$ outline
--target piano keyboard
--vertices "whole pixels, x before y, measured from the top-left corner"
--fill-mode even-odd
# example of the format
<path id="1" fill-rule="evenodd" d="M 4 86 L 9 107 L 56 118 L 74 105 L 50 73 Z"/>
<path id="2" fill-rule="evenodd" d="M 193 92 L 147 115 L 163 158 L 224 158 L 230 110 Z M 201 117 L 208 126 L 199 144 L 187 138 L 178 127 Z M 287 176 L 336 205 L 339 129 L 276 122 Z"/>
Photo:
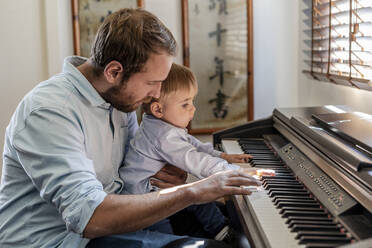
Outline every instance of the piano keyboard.
<path id="1" fill-rule="evenodd" d="M 270 169 L 276 170 L 276 176 L 272 177 L 264 177 L 261 179 L 263 183 L 264 191 L 255 192 L 248 196 L 243 196 L 251 213 L 254 213 L 254 219 L 262 230 L 260 233 L 264 236 L 265 247 L 304 247 L 309 248 L 314 247 L 335 247 L 352 242 L 352 237 L 345 230 L 317 200 L 296 177 L 291 170 L 270 148 L 263 139 L 242 139 L 238 141 L 232 140 L 222 140 L 222 146 L 225 152 L 229 154 L 240 154 L 245 153 L 250 154 L 254 157 L 248 162 L 252 167 Z"/>

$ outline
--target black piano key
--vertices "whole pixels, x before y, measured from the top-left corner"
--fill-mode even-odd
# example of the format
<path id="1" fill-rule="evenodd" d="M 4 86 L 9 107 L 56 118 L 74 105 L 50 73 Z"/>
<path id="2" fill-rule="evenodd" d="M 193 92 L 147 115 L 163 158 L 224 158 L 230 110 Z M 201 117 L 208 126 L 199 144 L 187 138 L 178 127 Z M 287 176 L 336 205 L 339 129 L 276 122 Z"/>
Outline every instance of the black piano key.
<path id="1" fill-rule="evenodd" d="M 299 220 L 307 220 L 322 221 L 328 221 L 332 223 L 334 223 L 334 221 L 330 218 L 327 216 L 322 216 L 318 217 L 314 216 L 289 216 L 286 220 L 286 222 L 284 223 L 288 224 L 292 221 Z"/>
<path id="2" fill-rule="evenodd" d="M 270 197 L 281 196 L 298 196 L 309 197 L 309 193 L 307 192 L 303 192 L 287 191 L 278 191 L 272 190 L 269 194 Z"/>
<path id="3" fill-rule="evenodd" d="M 303 189 L 305 188 L 301 185 L 297 185 L 283 184 L 267 184 L 262 186 L 267 190 L 277 188 L 294 189 Z"/>
<path id="4" fill-rule="evenodd" d="M 276 196 L 274 197 L 273 197 L 272 201 L 275 202 L 279 200 L 292 200 L 290 199 L 297 200 L 305 200 L 303 201 L 310 200 L 308 201 L 314 200 L 308 196 Z"/>
<path id="5" fill-rule="evenodd" d="M 351 242 L 351 239 L 348 237 L 334 237 L 316 236 L 303 236 L 299 239 L 299 243 L 301 244 L 312 243 L 328 243 L 326 244 L 332 243 L 336 245 L 339 245 L 349 243 Z"/>
<path id="6" fill-rule="evenodd" d="M 335 232 L 340 231 L 340 229 L 337 225 L 333 224 L 325 225 L 308 225 L 296 224 L 292 226 L 291 229 L 292 232 L 305 231 L 331 231 Z"/>
<path id="7" fill-rule="evenodd" d="M 263 154 L 272 154 L 274 153 L 270 150 L 269 149 L 265 150 L 261 150 L 245 149 L 246 150 L 241 149 L 248 154 L 252 155 L 253 156 Z"/>
<path id="8" fill-rule="evenodd" d="M 282 214 L 287 211 L 306 211 L 316 213 L 325 213 L 324 209 L 319 208 L 315 208 L 299 207 L 282 207 L 280 211 L 278 212 L 281 214 Z"/>
<path id="9" fill-rule="evenodd" d="M 243 145 L 240 147 L 244 150 L 251 151 L 270 151 L 270 154 L 274 153 L 268 148 L 264 146 L 257 146 L 247 145 Z"/>
<path id="10" fill-rule="evenodd" d="M 347 235 L 345 233 L 337 232 L 318 231 L 300 231 L 296 234 L 295 238 L 298 239 L 301 237 L 306 235 L 311 236 L 320 236 L 337 237 L 347 237 Z"/>
<path id="11" fill-rule="evenodd" d="M 316 208 L 321 208 L 321 207 L 318 203 L 314 202 L 294 202 L 286 201 L 282 201 L 275 204 L 274 202 L 274 205 L 280 208 L 285 207 L 299 207 Z"/>
<path id="12" fill-rule="evenodd" d="M 341 244 L 337 244 L 325 242 L 326 243 L 307 243 L 305 246 L 305 248 L 333 248 L 338 246 Z"/>
<path id="13" fill-rule="evenodd" d="M 281 168 L 281 167 L 269 165 L 262 165 L 264 164 L 257 165 L 253 165 L 252 163 L 252 166 L 258 168 L 271 169 L 275 170 L 279 168 Z"/>
<path id="14" fill-rule="evenodd" d="M 261 181 L 264 183 L 275 183 L 292 184 L 299 184 L 299 182 L 297 180 L 293 179 L 292 180 L 288 179 L 277 179 L 274 177 L 270 178 L 266 178 Z"/>
<path id="15" fill-rule="evenodd" d="M 292 176 L 272 176 L 276 179 L 285 179 L 292 180 L 290 179 L 294 180 L 296 179 Z M 268 176 L 262 176 L 262 180 L 264 180 L 268 178 Z"/>
<path id="16" fill-rule="evenodd" d="M 296 199 L 290 200 L 292 199 L 287 199 L 283 198 L 285 199 L 277 199 L 274 201 L 273 202 L 275 206 L 285 206 L 285 205 L 289 206 L 294 205 L 313 206 L 317 205 L 317 206 L 321 207 L 318 202 L 314 201 L 316 200 L 308 199 Z M 281 204 L 284 203 L 283 205 L 278 205 Z"/>
<path id="17" fill-rule="evenodd" d="M 308 191 L 302 188 L 301 189 L 291 188 L 274 188 L 276 189 L 272 189 L 268 190 L 269 195 L 272 192 L 297 192 L 308 193 Z"/>
<path id="18" fill-rule="evenodd" d="M 292 220 L 288 223 L 288 227 L 292 228 L 295 224 L 298 225 L 302 224 L 309 225 L 323 225 L 336 224 L 335 222 L 331 221 L 320 221 L 304 220 Z"/>
<path id="19" fill-rule="evenodd" d="M 257 159 L 268 160 L 279 161 L 278 157 L 274 156 L 276 155 L 270 154 L 255 154 L 252 159 L 254 159 L 259 160 Z M 250 155 L 252 155 L 251 153 Z"/>
<path id="20" fill-rule="evenodd" d="M 283 217 L 288 219 L 288 217 L 300 216 L 315 217 L 327 217 L 328 215 L 328 213 L 322 212 L 304 211 L 290 210 L 292 211 L 286 210 L 288 211 L 283 211 L 282 216 Z"/>

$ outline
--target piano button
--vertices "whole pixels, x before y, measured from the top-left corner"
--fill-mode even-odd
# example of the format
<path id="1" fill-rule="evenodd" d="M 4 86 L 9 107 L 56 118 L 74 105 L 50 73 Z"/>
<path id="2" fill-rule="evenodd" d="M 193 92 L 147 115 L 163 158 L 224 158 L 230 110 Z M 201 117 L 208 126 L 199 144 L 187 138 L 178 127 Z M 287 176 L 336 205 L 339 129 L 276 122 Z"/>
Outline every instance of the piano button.
<path id="1" fill-rule="evenodd" d="M 340 228 L 336 225 L 332 224 L 328 225 L 311 225 L 295 224 L 291 229 L 292 232 L 305 231 L 328 231 L 339 232 L 340 230 Z"/>
<path id="2" fill-rule="evenodd" d="M 317 217 L 327 217 L 328 215 L 327 213 L 323 212 L 304 211 L 296 211 L 292 210 L 292 211 L 287 210 L 282 212 L 282 217 L 287 218 L 293 216 L 300 216 Z"/>
<path id="3" fill-rule="evenodd" d="M 333 219 L 329 218 L 328 217 L 328 216 L 319 217 L 313 216 L 289 216 L 286 221 L 285 223 L 288 224 L 293 221 L 299 220 L 300 221 L 316 221 L 327 222 L 334 223 Z"/>

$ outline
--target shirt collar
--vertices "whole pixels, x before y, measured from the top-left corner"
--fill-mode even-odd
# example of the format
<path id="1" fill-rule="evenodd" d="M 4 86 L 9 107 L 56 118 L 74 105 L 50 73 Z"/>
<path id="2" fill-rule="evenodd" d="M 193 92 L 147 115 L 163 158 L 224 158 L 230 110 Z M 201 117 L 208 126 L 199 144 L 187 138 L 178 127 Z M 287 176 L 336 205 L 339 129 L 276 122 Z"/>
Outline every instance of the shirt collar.
<path id="1" fill-rule="evenodd" d="M 63 66 L 63 72 L 69 74 L 72 80 L 71 81 L 75 87 L 80 93 L 84 97 L 94 106 L 99 106 L 104 108 L 108 108 L 112 105 L 106 102 L 98 93 L 92 85 L 76 67 L 82 64 L 87 61 L 87 58 L 82 57 L 78 56 L 70 56 L 65 58 Z"/>

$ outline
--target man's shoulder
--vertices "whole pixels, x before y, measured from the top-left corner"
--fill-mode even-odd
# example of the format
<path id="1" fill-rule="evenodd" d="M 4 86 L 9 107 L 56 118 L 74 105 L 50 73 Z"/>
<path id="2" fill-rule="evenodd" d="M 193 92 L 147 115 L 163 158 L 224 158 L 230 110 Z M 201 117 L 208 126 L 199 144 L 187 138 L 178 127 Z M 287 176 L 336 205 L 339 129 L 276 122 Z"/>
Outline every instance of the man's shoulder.
<path id="1" fill-rule="evenodd" d="M 31 111 L 40 108 L 53 108 L 60 109 L 72 103 L 71 100 L 72 96 L 76 93 L 76 89 L 74 88 L 72 84 L 67 77 L 63 74 L 59 74 L 47 80 L 42 82 L 27 94 L 23 100 L 23 104 L 31 104 Z"/>

